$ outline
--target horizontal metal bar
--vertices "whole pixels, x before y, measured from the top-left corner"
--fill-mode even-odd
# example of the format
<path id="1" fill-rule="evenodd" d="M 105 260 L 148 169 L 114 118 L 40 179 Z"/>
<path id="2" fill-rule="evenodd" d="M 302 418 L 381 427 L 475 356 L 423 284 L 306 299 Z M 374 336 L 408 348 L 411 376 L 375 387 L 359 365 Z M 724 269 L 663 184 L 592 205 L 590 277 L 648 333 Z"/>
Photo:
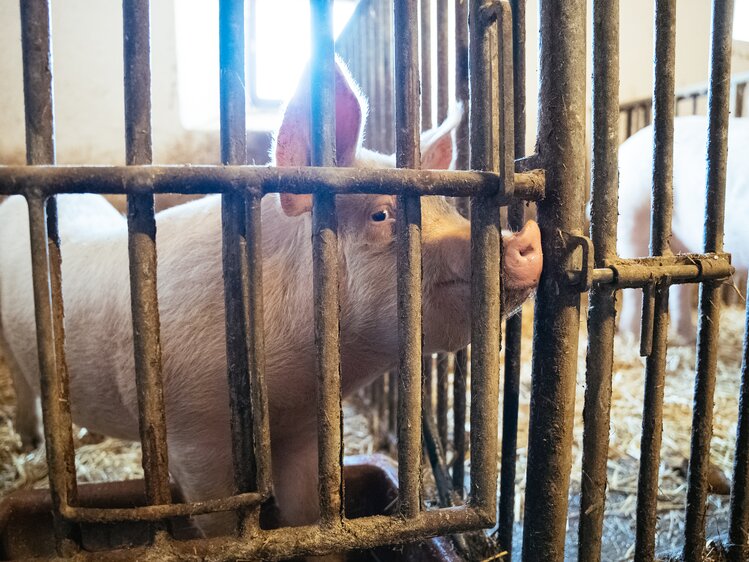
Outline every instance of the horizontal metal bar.
<path id="1" fill-rule="evenodd" d="M 477 509 L 465 505 L 457 507 L 422 512 L 413 518 L 405 519 L 399 516 L 372 516 L 343 521 L 339 525 L 323 528 L 316 525 L 268 530 L 259 530 L 257 534 L 240 541 L 232 536 L 219 537 L 210 539 L 179 541 L 164 541 L 148 547 L 139 547 L 95 553 L 80 553 L 77 560 L 141 560 L 147 555 L 152 559 L 176 560 L 206 558 L 216 562 L 235 559 L 272 560 L 323 554 L 338 551 L 359 548 L 371 548 L 385 544 L 394 544 L 418 540 L 438 535 L 458 533 L 481 528 L 486 523 Z"/>
<path id="2" fill-rule="evenodd" d="M 223 498 L 190 503 L 152 505 L 132 508 L 102 508 L 62 506 L 61 513 L 65 519 L 70 521 L 94 523 L 104 523 L 128 521 L 156 521 L 171 517 L 200 515 L 210 513 L 231 511 L 239 508 L 259 505 L 267 500 L 266 496 L 255 492 L 251 492 Z"/>
<path id="3" fill-rule="evenodd" d="M 730 262 L 730 254 L 722 253 L 708 253 L 706 254 L 684 254 L 673 256 L 657 256 L 645 258 L 614 260 L 607 262 L 606 267 L 594 268 L 592 276 L 593 283 L 601 285 L 612 285 L 618 288 L 632 288 L 643 287 L 652 283 L 667 279 L 670 284 L 697 283 L 710 280 L 720 280 L 731 276 L 735 272 Z"/>
<path id="4" fill-rule="evenodd" d="M 202 194 L 236 191 L 244 191 L 256 195 L 279 192 L 296 193 L 329 192 L 337 194 L 357 193 L 439 195 L 465 197 L 480 194 L 484 196 L 498 196 L 500 205 L 506 205 L 511 199 L 502 193 L 502 180 L 499 174 L 492 172 L 466 171 L 435 171 L 400 169 L 321 168 L 283 168 L 252 166 L 184 166 L 18 166 L 0 167 L 0 195 L 24 194 L 89 193 L 110 194 L 143 193 L 169 193 Z M 533 170 L 514 175 L 514 198 L 532 201 L 542 200 L 544 192 L 545 175 L 543 170 Z"/>
<path id="5" fill-rule="evenodd" d="M 709 83 L 701 83 L 701 84 L 690 86 L 676 90 L 675 95 L 678 100 L 692 98 L 702 96 L 707 96 Z M 652 102 L 652 98 L 648 97 L 630 101 L 619 105 L 620 112 L 623 112 L 640 107 L 644 105 L 650 106 Z M 733 87 L 749 83 L 749 72 L 735 74 L 731 77 L 730 84 Z"/>

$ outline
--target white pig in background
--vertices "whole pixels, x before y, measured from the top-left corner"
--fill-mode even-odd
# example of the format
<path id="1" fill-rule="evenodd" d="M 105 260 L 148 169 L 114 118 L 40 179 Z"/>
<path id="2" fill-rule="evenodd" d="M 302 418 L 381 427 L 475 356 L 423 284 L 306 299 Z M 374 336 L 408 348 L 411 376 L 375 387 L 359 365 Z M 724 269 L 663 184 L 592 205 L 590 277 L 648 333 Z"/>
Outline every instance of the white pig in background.
<path id="1" fill-rule="evenodd" d="M 673 187 L 674 193 L 672 250 L 676 253 L 694 253 L 704 251 L 704 225 L 705 219 L 707 118 L 702 116 L 676 117 L 674 125 Z M 652 149 L 653 127 L 648 126 L 627 139 L 619 148 L 619 197 L 618 252 L 621 257 L 648 256 L 650 235 L 649 227 L 652 177 Z M 732 264 L 738 269 L 749 268 L 749 158 L 749 119 L 731 118 L 728 129 L 728 152 L 724 250 L 732 254 Z M 689 285 L 674 285 L 671 290 L 670 301 L 671 323 L 681 341 L 695 341 L 695 331 Z M 635 334 L 639 333 L 642 299 L 641 290 L 623 290 L 620 330 Z"/>
<path id="2" fill-rule="evenodd" d="M 170 472 L 189 502 L 231 495 L 232 477 L 226 368 L 220 197 L 211 196 L 157 213 L 158 283 Z M 311 195 L 266 196 L 262 202 L 264 306 L 266 364 L 275 493 L 283 523 L 294 525 L 313 523 L 318 517 L 315 354 L 312 286 Z M 139 437 L 131 323 L 126 220 L 101 197 L 90 195 L 59 196 L 63 291 L 73 421 L 96 432 L 137 441 Z M 338 196 L 342 376 L 345 397 L 397 363 L 395 215 L 399 212 L 395 197 L 382 195 Z M 470 225 L 441 197 L 422 198 L 424 351 L 454 351 L 468 344 L 470 333 Z M 3 335 L 19 396 L 18 428 L 27 444 L 37 437 L 33 401 L 39 390 L 27 209 L 23 198 L 13 196 L 0 207 L 0 309 Z M 337 161 L 340 166 L 393 166 L 393 158 L 361 148 L 364 105 L 347 71 L 339 67 L 336 74 Z M 508 311 L 517 309 L 537 286 L 542 266 L 539 228 L 531 221 L 520 232 L 504 234 L 504 274 Z M 287 108 L 273 148 L 276 166 L 309 166 L 309 85 L 305 80 Z M 454 118 L 425 134 L 422 149 L 425 168 L 448 168 L 453 160 L 452 133 L 459 119 Z M 229 513 L 199 517 L 198 525 L 208 536 L 231 531 L 233 519 Z"/>

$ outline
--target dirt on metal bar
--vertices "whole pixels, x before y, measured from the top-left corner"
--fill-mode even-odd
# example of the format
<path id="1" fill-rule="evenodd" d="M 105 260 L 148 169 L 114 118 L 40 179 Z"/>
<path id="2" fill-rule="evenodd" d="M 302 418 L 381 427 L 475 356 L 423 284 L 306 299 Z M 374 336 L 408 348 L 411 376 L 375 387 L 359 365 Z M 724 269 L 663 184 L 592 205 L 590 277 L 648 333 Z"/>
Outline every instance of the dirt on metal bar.
<path id="1" fill-rule="evenodd" d="M 673 144 L 676 2 L 672 0 L 657 0 L 655 7 L 655 56 L 653 110 L 654 116 L 653 177 L 650 238 L 650 251 L 652 256 L 671 255 L 670 243 L 673 201 Z M 645 562 L 654 560 L 658 476 L 662 436 L 664 383 L 668 325 L 668 278 L 651 286 L 653 308 L 652 347 L 647 360 L 637 504 L 637 524 L 634 559 L 638 562 Z M 648 291 L 644 291 L 644 300 L 649 298 Z M 648 307 L 643 306 L 644 315 Z"/>
<path id="2" fill-rule="evenodd" d="M 142 458 L 147 501 L 152 504 L 166 504 L 171 502 L 169 480 L 165 412 L 163 390 L 160 330 L 157 290 L 157 273 L 156 226 L 154 215 L 154 199 L 152 194 L 128 195 L 127 213 L 133 338 Z M 127 165 L 149 165 L 152 159 L 151 124 L 150 3 L 146 0 L 126 0 L 123 4 L 126 161 Z"/>
<path id="3" fill-rule="evenodd" d="M 588 339 L 585 400 L 583 415 L 584 424 L 580 516 L 578 531 L 579 549 L 577 560 L 595 562 L 601 561 L 601 552 L 607 480 L 615 323 L 617 289 L 607 286 L 595 285 L 589 294 L 588 331 L 597 335 Z M 615 258 L 618 211 L 612 202 L 617 201 L 618 181 L 618 144 L 619 118 L 618 98 L 619 78 L 619 1 L 596 0 L 593 5 L 593 150 L 591 200 L 591 236 L 595 252 L 595 266 L 604 267 L 608 259 Z"/>
<path id="4" fill-rule="evenodd" d="M 534 321 L 533 372 L 530 425 L 533 429 L 528 444 L 527 481 L 535 483 L 526 490 L 526 514 L 523 539 L 523 559 L 527 561 L 563 559 L 571 463 L 571 453 L 580 306 L 580 294 L 568 284 L 569 249 L 559 232 L 574 234 L 582 231 L 585 157 L 584 128 L 585 102 L 585 1 L 554 2 L 546 0 L 540 4 L 540 50 L 539 131 L 544 131 L 538 141 L 537 152 L 546 169 L 547 189 L 545 199 L 538 206 L 538 222 L 541 230 L 544 267 L 537 292 Z"/>
<path id="5" fill-rule="evenodd" d="M 684 549 L 683 557 L 686 562 L 698 562 L 703 559 L 705 550 L 705 530 L 708 488 L 707 478 L 710 462 L 710 444 L 712 437 L 714 400 L 718 355 L 718 346 L 721 305 L 721 283 L 707 280 L 700 287 L 698 315 L 697 358 L 688 482 Z M 730 93 L 730 78 L 734 1 L 712 2 L 710 85 L 708 96 L 709 111 L 707 157 L 707 196 L 705 212 L 704 252 L 722 252 L 723 248 Z"/>
<path id="6" fill-rule="evenodd" d="M 338 247 L 335 196 L 330 194 L 318 194 L 313 197 L 312 222 L 313 262 L 313 289 L 314 293 L 316 364 L 318 382 L 317 387 L 318 471 L 319 479 L 320 523 L 325 526 L 340 524 L 343 516 L 342 430 L 339 305 L 338 282 Z M 332 24 L 332 1 L 322 0 L 311 4 L 312 16 L 311 113 L 310 137 L 311 149 L 311 165 L 316 166 L 335 166 L 336 149 L 335 142 L 335 66 Z"/>
<path id="7" fill-rule="evenodd" d="M 407 518 L 416 518 L 420 512 L 421 420 L 422 302 L 421 287 L 421 206 L 419 197 L 411 194 L 397 196 L 398 213 L 396 218 L 398 340 L 399 344 L 398 441 L 399 493 L 399 512 Z M 418 27 L 417 0 L 396 0 L 394 12 L 396 128 L 396 164 L 398 168 L 420 168 L 419 88 L 418 47 L 416 34 L 411 32 Z"/>

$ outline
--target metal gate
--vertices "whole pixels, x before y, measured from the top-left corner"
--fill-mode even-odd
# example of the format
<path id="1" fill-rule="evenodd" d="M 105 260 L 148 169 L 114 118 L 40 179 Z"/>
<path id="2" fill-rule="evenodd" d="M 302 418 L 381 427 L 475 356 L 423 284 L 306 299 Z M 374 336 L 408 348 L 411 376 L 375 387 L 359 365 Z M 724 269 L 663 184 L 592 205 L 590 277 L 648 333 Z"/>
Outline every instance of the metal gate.
<path id="1" fill-rule="evenodd" d="M 581 293 L 590 290 L 588 356 L 579 559 L 599 560 L 605 498 L 616 294 L 619 289 L 644 287 L 643 353 L 648 355 L 639 486 L 636 560 L 654 559 L 655 513 L 661 431 L 669 285 L 701 282 L 699 340 L 684 559 L 701 560 L 705 542 L 705 504 L 719 315 L 718 284 L 732 273 L 729 258 L 722 250 L 732 0 L 713 2 L 705 253 L 674 256 L 670 250 L 675 0 L 656 0 L 655 128 L 651 257 L 622 260 L 615 253 L 618 130 L 618 1 L 593 1 L 594 109 L 591 238 L 584 237 L 586 1 L 544 0 L 540 3 L 539 122 L 536 153 L 523 159 L 524 105 L 523 82 L 524 1 L 468 2 L 469 60 L 458 61 L 458 73 L 470 67 L 470 171 L 418 172 L 420 122 L 416 0 L 393 1 L 396 170 L 341 170 L 329 167 L 333 162 L 332 106 L 333 42 L 329 0 L 313 2 L 314 41 L 312 72 L 312 168 L 297 170 L 246 166 L 244 96 L 244 1 L 220 1 L 222 167 L 151 166 L 149 0 L 124 0 L 127 167 L 55 167 L 49 12 L 48 0 L 21 1 L 28 165 L 0 168 L 0 195 L 21 194 L 28 200 L 32 246 L 33 276 L 45 432 L 58 555 L 97 558 L 281 558 L 392 543 L 492 526 L 496 520 L 500 327 L 500 206 L 512 205 L 511 227 L 522 221 L 522 200 L 537 200 L 545 265 L 536 300 L 529 454 L 523 546 L 523 560 L 560 560 L 564 557 Z M 74 192 L 127 194 L 132 298 L 141 435 L 148 507 L 121 509 L 81 507 L 77 496 L 64 343 L 59 241 L 55 195 Z M 236 495 L 198 503 L 173 504 L 169 493 L 155 273 L 154 193 L 222 193 L 226 326 Z M 398 252 L 399 370 L 389 377 L 391 428 L 398 429 L 399 513 L 348 520 L 342 508 L 335 195 L 346 193 L 381 193 L 398 195 Z M 262 275 L 259 203 L 264 193 L 314 193 L 313 243 L 318 372 L 318 413 L 321 522 L 317 525 L 269 530 L 259 528 L 259 507 L 271 498 L 268 416 L 263 376 Z M 422 411 L 420 196 L 469 197 L 472 221 L 471 486 L 465 505 L 424 510 L 419 499 Z M 737 561 L 749 557 L 749 391 L 746 347 L 732 496 L 731 554 Z M 83 522 L 154 521 L 152 545 L 103 553 L 81 553 L 76 527 Z M 239 512 L 244 522 L 239 536 L 183 541 L 172 539 L 162 523 L 168 517 L 230 510 Z M 503 439 L 500 529 L 505 547 L 511 546 L 514 467 L 514 441 Z M 506 378 L 517 389 L 519 321 L 511 321 Z M 505 432 L 517 418 L 517 394 L 505 384 Z M 462 462 L 453 467 L 453 479 L 461 479 Z M 459 352 L 457 362 L 464 370 L 468 354 Z"/>

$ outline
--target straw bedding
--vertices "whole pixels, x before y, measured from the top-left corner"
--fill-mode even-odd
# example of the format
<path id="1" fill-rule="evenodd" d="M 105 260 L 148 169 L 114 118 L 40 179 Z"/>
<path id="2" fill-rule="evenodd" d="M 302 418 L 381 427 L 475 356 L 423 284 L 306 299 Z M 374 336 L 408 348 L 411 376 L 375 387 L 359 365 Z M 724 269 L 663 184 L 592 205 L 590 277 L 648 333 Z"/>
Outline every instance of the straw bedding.
<path id="1" fill-rule="evenodd" d="M 644 360 L 638 356 L 638 347 L 632 339 L 616 336 L 608 475 L 609 479 L 604 541 L 607 545 L 604 560 L 631 559 L 636 505 L 637 476 L 644 381 Z M 664 410 L 664 427 L 659 489 L 659 550 L 678 548 L 682 541 L 686 487 L 683 465 L 689 454 L 692 397 L 694 380 L 695 355 L 694 346 L 672 346 L 668 352 Z M 722 314 L 711 459 L 717 470 L 730 479 L 736 430 L 744 314 L 743 307 L 728 307 Z M 12 386 L 5 363 L 0 360 L 0 497 L 17 489 L 46 486 L 46 469 L 43 448 L 25 454 L 13 429 L 14 398 Z M 79 482 L 110 481 L 142 477 L 139 445 L 94 435 L 81 428 L 75 428 L 77 470 Z M 580 337 L 570 502 L 568 556 L 575 556 L 582 450 L 582 412 L 585 388 L 584 378 L 587 337 L 584 325 Z M 527 307 L 524 321 L 523 362 L 519 427 L 516 499 L 516 518 L 522 515 L 530 389 L 530 360 L 531 308 Z M 364 412 L 360 401 L 354 400 L 344 404 L 345 425 L 344 440 L 347 454 L 369 453 L 375 450 L 375 440 L 370 433 L 370 417 Z M 707 535 L 727 538 L 728 495 L 710 494 Z M 518 522 L 516 537 L 521 534 Z"/>

